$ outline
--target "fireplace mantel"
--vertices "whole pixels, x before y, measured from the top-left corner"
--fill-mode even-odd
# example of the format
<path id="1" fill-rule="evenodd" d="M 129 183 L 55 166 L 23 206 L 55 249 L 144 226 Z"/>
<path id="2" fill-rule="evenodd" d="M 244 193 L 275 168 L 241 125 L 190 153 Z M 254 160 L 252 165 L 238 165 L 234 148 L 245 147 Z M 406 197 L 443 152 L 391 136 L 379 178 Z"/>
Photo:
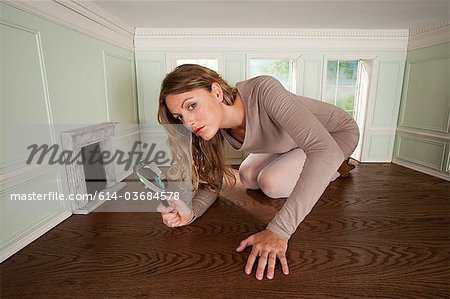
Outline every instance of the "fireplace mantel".
<path id="1" fill-rule="evenodd" d="M 101 123 L 103 124 L 94 125 L 73 130 L 62 132 L 61 135 L 64 151 L 72 151 L 72 157 L 78 157 L 77 162 L 66 164 L 66 169 L 68 180 L 69 192 L 72 194 L 87 194 L 85 175 L 82 163 L 82 159 L 80 152 L 82 147 L 97 143 L 100 143 L 100 151 L 113 152 L 112 145 L 112 141 L 111 137 L 114 136 L 114 131 L 116 123 Z M 75 200 L 71 201 L 73 214 L 88 214 L 98 207 L 108 199 L 107 196 L 117 192 L 125 187 L 127 183 L 121 182 L 117 182 L 113 163 L 103 163 L 106 177 L 106 188 L 100 191 L 106 196 L 100 200 L 97 196 L 90 200 L 86 199 L 82 200 Z"/>

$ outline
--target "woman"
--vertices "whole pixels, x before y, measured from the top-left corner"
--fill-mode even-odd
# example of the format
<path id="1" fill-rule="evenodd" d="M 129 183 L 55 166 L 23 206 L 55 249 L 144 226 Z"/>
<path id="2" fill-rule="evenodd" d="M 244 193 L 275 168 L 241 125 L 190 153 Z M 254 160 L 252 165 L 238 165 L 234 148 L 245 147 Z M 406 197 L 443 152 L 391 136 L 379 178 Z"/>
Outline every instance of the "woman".
<path id="1" fill-rule="evenodd" d="M 198 173 L 198 179 L 202 184 L 192 201 L 192 210 L 181 201 L 171 201 L 172 208 L 158 207 L 164 223 L 170 227 L 187 225 L 202 215 L 216 199 L 222 185 L 222 177 L 231 182 L 234 177 L 229 168 L 225 167 L 223 152 L 223 139 L 227 140 L 233 147 L 251 153 L 239 167 L 239 176 L 245 188 L 260 189 L 271 198 L 288 197 L 284 205 L 264 230 L 250 236 L 241 242 L 236 251 L 241 252 L 248 246 L 253 246 L 244 271 L 250 275 L 255 261 L 259 256 L 256 278 L 262 279 L 267 264 L 267 278 L 273 279 L 276 257 L 280 260 L 284 274 L 289 274 L 288 264 L 285 256 L 288 240 L 320 197 L 331 180 L 341 175 L 346 175 L 354 167 L 346 162 L 358 143 L 359 131 L 354 120 L 344 111 L 332 105 L 290 93 L 274 77 L 262 76 L 237 83 L 236 88 L 231 87 L 214 71 L 198 65 L 182 65 L 167 75 L 162 83 L 159 104 L 158 119 L 161 124 L 182 124 L 193 133 L 192 147 L 193 163 Z M 180 143 L 176 141 L 176 133 L 171 133 L 169 138 L 173 153 L 182 151 Z M 176 213 L 170 213 L 175 207 Z"/>

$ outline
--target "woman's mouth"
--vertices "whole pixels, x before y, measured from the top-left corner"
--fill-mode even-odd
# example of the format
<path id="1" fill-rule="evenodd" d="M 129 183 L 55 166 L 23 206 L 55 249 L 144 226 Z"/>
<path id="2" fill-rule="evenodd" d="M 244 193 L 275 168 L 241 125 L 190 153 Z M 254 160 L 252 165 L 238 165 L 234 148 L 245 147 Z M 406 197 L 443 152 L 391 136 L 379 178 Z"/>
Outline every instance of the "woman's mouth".
<path id="1" fill-rule="evenodd" d="M 198 135 L 199 134 L 200 134 L 204 127 L 203 125 L 202 127 L 200 127 L 194 130 L 194 133 Z"/>

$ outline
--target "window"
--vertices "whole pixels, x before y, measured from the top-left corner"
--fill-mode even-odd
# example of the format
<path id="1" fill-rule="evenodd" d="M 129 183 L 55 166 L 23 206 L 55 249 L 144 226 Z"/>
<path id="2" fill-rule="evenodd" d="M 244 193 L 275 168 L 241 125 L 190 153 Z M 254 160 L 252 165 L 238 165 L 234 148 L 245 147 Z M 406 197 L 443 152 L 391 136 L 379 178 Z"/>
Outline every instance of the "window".
<path id="1" fill-rule="evenodd" d="M 327 64 L 326 81 L 324 92 L 323 101 L 333 104 L 343 109 L 355 118 L 355 97 L 357 90 L 358 67 L 359 61 L 357 60 L 328 60 Z"/>
<path id="2" fill-rule="evenodd" d="M 249 77 L 252 78 L 261 75 L 269 75 L 275 78 L 282 83 L 284 87 L 292 92 L 295 92 L 294 76 L 293 71 L 294 69 L 293 64 L 294 64 L 293 60 L 287 59 L 272 59 L 254 58 L 250 58 L 249 61 Z"/>
<path id="3" fill-rule="evenodd" d="M 218 59 L 176 59 L 176 66 L 179 66 L 185 64 L 196 64 L 204 66 L 209 68 L 217 72 L 219 71 L 219 63 Z"/>

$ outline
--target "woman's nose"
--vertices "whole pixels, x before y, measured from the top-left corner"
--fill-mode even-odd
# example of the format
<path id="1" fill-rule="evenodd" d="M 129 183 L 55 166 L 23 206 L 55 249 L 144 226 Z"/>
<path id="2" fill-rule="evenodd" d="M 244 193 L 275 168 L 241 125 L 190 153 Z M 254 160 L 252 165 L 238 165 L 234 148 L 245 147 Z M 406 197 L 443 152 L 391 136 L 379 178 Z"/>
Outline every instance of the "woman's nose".
<path id="1" fill-rule="evenodd" d="M 183 117 L 184 123 L 184 125 L 190 129 L 192 128 L 192 127 L 195 123 L 194 118 L 188 115 L 187 115 Z"/>

